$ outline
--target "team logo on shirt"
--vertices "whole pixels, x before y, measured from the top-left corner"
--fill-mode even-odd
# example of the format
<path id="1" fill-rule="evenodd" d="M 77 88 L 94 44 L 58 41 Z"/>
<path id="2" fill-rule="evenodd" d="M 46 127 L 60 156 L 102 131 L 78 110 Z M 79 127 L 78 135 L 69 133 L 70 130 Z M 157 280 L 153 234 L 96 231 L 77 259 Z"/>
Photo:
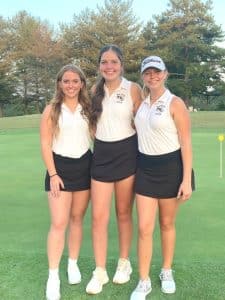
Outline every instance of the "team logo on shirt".
<path id="1" fill-rule="evenodd" d="M 120 92 L 119 91 L 116 95 L 116 103 L 123 103 L 123 102 L 125 99 L 125 94 L 124 94 Z"/>
<path id="2" fill-rule="evenodd" d="M 165 105 L 163 104 L 158 104 L 155 109 L 155 114 L 157 115 L 161 115 L 165 109 Z"/>

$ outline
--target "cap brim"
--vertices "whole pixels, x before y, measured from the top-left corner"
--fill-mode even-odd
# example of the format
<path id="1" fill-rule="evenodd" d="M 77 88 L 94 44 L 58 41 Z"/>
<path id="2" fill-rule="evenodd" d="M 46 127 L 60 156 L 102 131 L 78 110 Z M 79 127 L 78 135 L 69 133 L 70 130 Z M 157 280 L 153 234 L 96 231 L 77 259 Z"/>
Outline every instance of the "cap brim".
<path id="1" fill-rule="evenodd" d="M 159 67 L 159 64 L 158 64 L 151 63 L 147 64 L 142 68 L 141 73 L 142 73 L 146 70 L 150 68 L 154 68 L 161 71 L 164 71 L 166 69 L 163 67 Z"/>

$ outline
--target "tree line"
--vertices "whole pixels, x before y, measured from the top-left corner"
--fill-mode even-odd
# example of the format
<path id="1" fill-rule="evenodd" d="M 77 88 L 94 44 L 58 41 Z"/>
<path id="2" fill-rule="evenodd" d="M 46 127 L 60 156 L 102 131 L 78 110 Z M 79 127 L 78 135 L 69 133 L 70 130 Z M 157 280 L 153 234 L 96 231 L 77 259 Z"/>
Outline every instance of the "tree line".
<path id="1" fill-rule="evenodd" d="M 5 19 L 0 15 L 0 116 L 19 115 L 34 113 L 41 113 L 45 105 L 53 96 L 56 73 L 65 64 L 74 63 L 81 67 L 87 76 L 90 87 L 97 78 L 98 54 L 101 47 L 110 43 L 117 44 L 123 51 L 125 59 L 125 76 L 129 79 L 141 83 L 140 74 L 140 63 L 143 58 L 150 55 L 160 55 L 164 60 L 170 73 L 168 80 L 168 87 L 190 105 L 206 109 L 220 109 L 225 110 L 225 102 L 223 98 L 225 91 L 224 75 L 225 71 L 225 49 L 218 46 L 218 42 L 224 41 L 224 33 L 220 26 L 216 24 L 211 12 L 212 8 L 212 1 L 190 0 L 169 0 L 166 9 L 160 14 L 154 16 L 145 24 L 135 16 L 132 6 L 132 0 L 105 0 L 104 4 L 95 10 L 85 9 L 79 14 L 74 13 L 71 23 L 63 23 L 56 29 L 49 23 L 31 15 L 24 11 L 19 11 L 13 18 Z"/>

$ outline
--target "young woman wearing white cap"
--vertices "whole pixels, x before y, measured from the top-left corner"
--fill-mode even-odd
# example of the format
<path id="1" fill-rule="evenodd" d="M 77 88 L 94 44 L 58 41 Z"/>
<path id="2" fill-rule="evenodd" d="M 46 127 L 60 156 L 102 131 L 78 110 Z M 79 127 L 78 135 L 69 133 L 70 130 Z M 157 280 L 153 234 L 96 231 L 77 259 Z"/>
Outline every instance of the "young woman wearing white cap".
<path id="1" fill-rule="evenodd" d="M 138 145 L 139 151 L 135 186 L 138 221 L 138 255 L 140 280 L 130 299 L 135 300 L 145 299 L 152 289 L 149 276 L 152 253 L 152 240 L 157 210 L 159 210 L 159 219 L 161 235 L 162 251 L 163 260 L 160 276 L 162 292 L 170 294 L 175 292 L 176 288 L 172 272 L 172 266 L 175 244 L 175 224 L 176 214 L 180 203 L 189 199 L 192 193 L 194 182 L 192 168 L 192 154 L 190 121 L 188 112 L 184 103 L 181 99 L 171 93 L 164 85 L 168 75 L 165 64 L 161 58 L 157 56 L 151 56 L 144 59 L 141 65 L 141 72 L 147 98 L 142 103 L 137 112 L 135 118 L 135 124 L 138 136 Z"/>
<path id="2" fill-rule="evenodd" d="M 141 90 L 138 85 L 125 79 L 122 75 L 123 71 L 123 59 L 121 50 L 115 45 L 107 45 L 101 49 L 99 57 L 99 64 L 100 80 L 93 89 L 92 106 L 92 126 L 95 132 L 95 137 L 91 175 L 92 177 L 91 189 L 92 209 L 92 227 L 93 245 L 95 258 L 96 268 L 91 279 L 86 288 L 86 292 L 90 294 L 97 294 L 101 292 L 103 285 L 109 281 L 106 269 L 107 243 L 107 231 L 110 214 L 110 210 L 113 192 L 115 190 L 115 203 L 118 226 L 119 238 L 119 259 L 117 269 L 112 281 L 118 284 L 122 284 L 129 281 L 132 270 L 129 259 L 128 260 L 132 236 L 132 210 L 134 194 L 133 189 L 134 177 L 136 170 L 137 148 L 137 140 L 136 133 L 132 125 L 133 117 L 141 101 Z"/>
<path id="3" fill-rule="evenodd" d="M 68 280 L 70 284 L 78 284 L 81 280 L 81 274 L 77 264 L 78 257 L 82 239 L 82 226 L 83 218 L 89 202 L 90 179 L 90 170 L 92 154 L 90 150 L 90 143 L 91 141 L 89 128 L 90 110 L 90 105 L 86 85 L 86 79 L 82 71 L 77 67 L 73 65 L 65 65 L 59 72 L 56 79 L 56 87 L 55 96 L 51 103 L 45 109 L 42 116 L 40 132 L 42 154 L 47 170 L 45 180 L 45 189 L 48 193 L 48 198 L 51 220 L 51 224 L 48 236 L 47 246 L 49 269 L 49 275 L 46 288 L 46 296 L 47 300 L 60 300 L 60 291 L 59 266 L 64 246 L 65 234 L 69 222 L 68 250 L 69 255 L 67 271 L 68 273 Z"/>

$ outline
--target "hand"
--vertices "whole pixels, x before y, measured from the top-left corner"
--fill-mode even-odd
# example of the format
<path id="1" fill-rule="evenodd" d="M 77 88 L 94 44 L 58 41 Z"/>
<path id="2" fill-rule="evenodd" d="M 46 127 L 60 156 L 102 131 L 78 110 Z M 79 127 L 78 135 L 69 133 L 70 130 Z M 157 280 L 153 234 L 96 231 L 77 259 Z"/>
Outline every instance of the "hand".
<path id="1" fill-rule="evenodd" d="M 52 177 L 50 177 L 50 192 L 53 198 L 54 197 L 59 197 L 60 193 L 60 187 L 64 188 L 64 184 L 61 178 L 59 177 L 61 176 L 56 175 Z"/>
<path id="2" fill-rule="evenodd" d="M 182 182 L 179 188 L 178 195 L 177 193 L 177 198 L 180 202 L 184 202 L 190 198 L 192 193 L 192 191 L 191 184 L 185 183 L 186 182 Z"/>

